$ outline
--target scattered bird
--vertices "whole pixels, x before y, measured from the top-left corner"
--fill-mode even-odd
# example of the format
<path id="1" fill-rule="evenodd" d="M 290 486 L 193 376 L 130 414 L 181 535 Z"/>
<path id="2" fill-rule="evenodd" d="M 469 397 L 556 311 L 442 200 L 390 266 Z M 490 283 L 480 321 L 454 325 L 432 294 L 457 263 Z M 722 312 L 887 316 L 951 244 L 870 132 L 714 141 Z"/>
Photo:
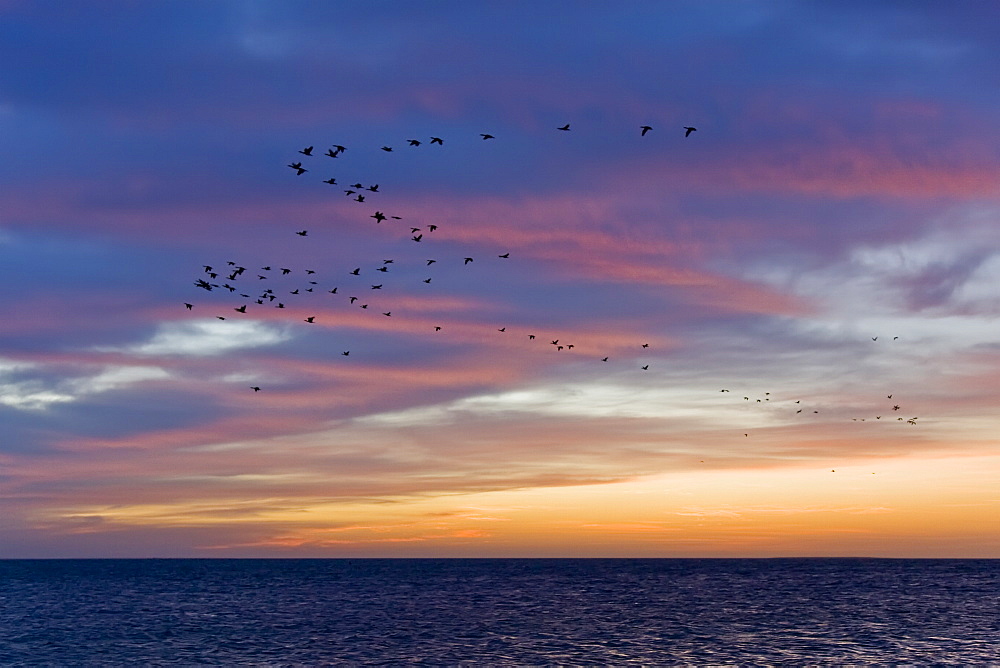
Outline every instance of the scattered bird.
<path id="1" fill-rule="evenodd" d="M 306 318 L 305 317 L 304 322 L 310 323 L 314 323 L 314 320 L 315 316 L 310 316 Z"/>
<path id="2" fill-rule="evenodd" d="M 187 310 L 192 310 L 193 308 L 193 304 L 189 303 L 184 303 L 185 306 Z"/>
<path id="3" fill-rule="evenodd" d="M 697 128 L 693 127 L 686 126 L 684 127 L 685 133 L 685 137 L 687 137 L 693 132 L 697 130 Z"/>
<path id="4" fill-rule="evenodd" d="M 647 125 L 643 125 L 642 127 L 641 125 L 641 136 L 645 136 L 647 133 L 653 129 L 652 127 Z"/>
<path id="5" fill-rule="evenodd" d="M 258 386 L 251 386 L 251 388 L 254 392 L 258 392 L 262 389 Z"/>
<path id="6" fill-rule="evenodd" d="M 307 236 L 307 230 L 303 230 L 301 231 L 297 231 L 296 234 L 300 236 Z"/>
<path id="7" fill-rule="evenodd" d="M 480 135 L 484 141 L 485 140 L 496 138 L 492 135 L 487 133 L 481 133 Z"/>
<path id="8" fill-rule="evenodd" d="M 570 129 L 570 124 L 568 123 L 563 126 L 557 128 L 558 130 L 565 131 L 569 131 Z"/>

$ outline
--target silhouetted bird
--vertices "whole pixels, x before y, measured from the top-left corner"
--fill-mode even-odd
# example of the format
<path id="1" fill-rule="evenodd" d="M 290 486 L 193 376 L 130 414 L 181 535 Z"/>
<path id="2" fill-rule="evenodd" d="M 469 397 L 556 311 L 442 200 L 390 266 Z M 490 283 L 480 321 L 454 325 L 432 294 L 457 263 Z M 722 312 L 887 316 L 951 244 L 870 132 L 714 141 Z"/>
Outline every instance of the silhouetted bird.
<path id="1" fill-rule="evenodd" d="M 236 311 L 240 313 L 246 313 L 246 305 L 242 305 L 241 307 L 235 308 L 233 309 Z"/>
<path id="2" fill-rule="evenodd" d="M 353 275 L 359 275 L 360 271 L 360 268 L 356 268 L 350 272 L 349 273 Z"/>
<path id="3" fill-rule="evenodd" d="M 309 146 L 299 151 L 302 154 L 308 156 L 312 156 L 313 146 Z"/>
<path id="4" fill-rule="evenodd" d="M 324 155 L 326 155 L 333 158 L 337 158 L 338 156 L 338 152 L 336 152 L 332 149 L 328 149 L 327 153 Z"/>
<path id="5" fill-rule="evenodd" d="M 387 146 L 383 146 L 382 145 L 381 150 L 388 152 L 391 152 L 393 149 L 391 147 Z"/>
<path id="6" fill-rule="evenodd" d="M 484 140 L 495 138 L 493 135 L 484 133 L 479 134 L 482 138 Z"/>
<path id="7" fill-rule="evenodd" d="M 510 253 L 508 251 L 507 253 L 499 255 L 498 257 L 501 258 L 508 258 L 510 257 Z"/>
<path id="8" fill-rule="evenodd" d="M 433 144 L 437 143 L 435 144 L 443 145 L 443 141 L 441 138 L 435 137 L 431 137 L 430 143 Z"/>
<path id="9" fill-rule="evenodd" d="M 331 179 L 324 180 L 324 184 L 325 183 L 333 185 L 336 185 L 337 183 L 335 179 L 336 178 L 329 178 Z"/>
<path id="10" fill-rule="evenodd" d="M 647 125 L 643 125 L 642 127 L 641 125 L 641 136 L 645 136 L 651 129 L 652 131 L 652 127 Z"/>
<path id="11" fill-rule="evenodd" d="M 296 232 L 297 235 L 302 236 L 307 236 L 307 230 L 304 230 Z"/>
<path id="12" fill-rule="evenodd" d="M 306 322 L 309 323 L 314 323 L 314 320 L 315 316 L 310 316 L 303 320 Z"/>
<path id="13" fill-rule="evenodd" d="M 418 146 L 422 143 L 419 140 L 411 139 L 408 140 L 409 145 L 414 146 Z"/>
<path id="14" fill-rule="evenodd" d="M 294 162 L 287 166 L 297 171 L 297 175 L 301 175 L 309 170 L 302 167 L 300 162 Z"/>
<path id="15" fill-rule="evenodd" d="M 350 352 L 351 351 L 343 351 L 341 354 L 344 356 L 349 356 Z"/>
<path id="16" fill-rule="evenodd" d="M 386 219 L 385 215 L 380 211 L 376 211 L 371 217 L 375 219 L 376 219 L 377 223 L 380 223 Z"/>
<path id="17" fill-rule="evenodd" d="M 465 257 L 467 258 L 464 258 L 464 264 L 466 265 L 471 262 L 473 262 L 473 258 L 469 257 Z"/>
<path id="18" fill-rule="evenodd" d="M 258 386 L 251 386 L 251 389 L 255 391 L 255 392 L 259 392 L 261 388 Z"/>
<path id="19" fill-rule="evenodd" d="M 563 126 L 557 128 L 558 130 L 565 131 L 569 131 L 570 129 L 570 123 L 569 125 L 568 123 Z"/>
<path id="20" fill-rule="evenodd" d="M 187 310 L 192 310 L 193 308 L 193 304 L 189 303 L 184 303 L 185 306 Z"/>
<path id="21" fill-rule="evenodd" d="M 693 127 L 685 126 L 684 128 L 686 132 L 685 133 L 685 137 L 687 137 L 693 132 L 697 130 L 697 128 Z"/>

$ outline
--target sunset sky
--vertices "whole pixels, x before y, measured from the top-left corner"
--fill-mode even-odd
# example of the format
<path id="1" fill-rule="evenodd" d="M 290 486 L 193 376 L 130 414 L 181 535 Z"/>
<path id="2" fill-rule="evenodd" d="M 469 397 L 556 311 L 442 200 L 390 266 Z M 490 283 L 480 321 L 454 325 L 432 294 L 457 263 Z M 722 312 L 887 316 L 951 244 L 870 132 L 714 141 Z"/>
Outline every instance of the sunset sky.
<path id="1" fill-rule="evenodd" d="M 0 315 L 0 557 L 262 556 L 720 556 L 1000 557 L 1000 4 L 979 2 L 848 1 L 508 2 L 55 2 L 0 0 L 0 267 L 5 285 Z"/>

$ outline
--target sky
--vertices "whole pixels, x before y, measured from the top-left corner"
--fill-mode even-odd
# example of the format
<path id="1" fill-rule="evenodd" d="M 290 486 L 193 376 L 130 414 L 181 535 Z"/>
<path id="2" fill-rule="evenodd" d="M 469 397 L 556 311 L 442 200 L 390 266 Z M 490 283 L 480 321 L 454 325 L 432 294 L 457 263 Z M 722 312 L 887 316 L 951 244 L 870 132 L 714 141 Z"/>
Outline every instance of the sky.
<path id="1" fill-rule="evenodd" d="M 5 289 L 0 314 L 0 557 L 1000 557 L 1000 142 L 1000 5 L 976 2 L 725 1 L 625 2 L 55 2 L 3 0 L 0 7 L 0 263 Z"/>

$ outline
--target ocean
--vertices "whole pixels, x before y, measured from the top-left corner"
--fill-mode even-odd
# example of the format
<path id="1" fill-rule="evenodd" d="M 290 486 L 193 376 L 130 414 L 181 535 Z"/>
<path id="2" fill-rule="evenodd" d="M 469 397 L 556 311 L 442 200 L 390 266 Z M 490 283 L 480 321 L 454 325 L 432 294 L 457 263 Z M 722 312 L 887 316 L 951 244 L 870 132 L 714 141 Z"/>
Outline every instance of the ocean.
<path id="1" fill-rule="evenodd" d="M 820 559 L 140 559 L 108 560 L 0 560 L 0 666 L 334 666 L 367 665 L 497 666 L 944 665 L 1000 665 L 1000 560 Z"/>

